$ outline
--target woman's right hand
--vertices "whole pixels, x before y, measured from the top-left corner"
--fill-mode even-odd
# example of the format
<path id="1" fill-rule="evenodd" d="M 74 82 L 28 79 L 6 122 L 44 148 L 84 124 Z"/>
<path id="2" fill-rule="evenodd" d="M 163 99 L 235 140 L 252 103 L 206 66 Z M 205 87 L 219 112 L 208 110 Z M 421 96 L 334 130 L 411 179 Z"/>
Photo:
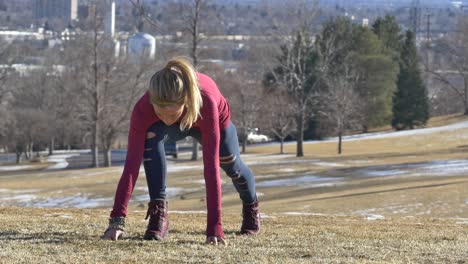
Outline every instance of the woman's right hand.
<path id="1" fill-rule="evenodd" d="M 111 217 L 109 220 L 109 225 L 105 232 L 104 233 L 100 238 L 106 240 L 110 240 L 117 241 L 122 235 L 125 229 L 125 217 Z"/>
<path id="2" fill-rule="evenodd" d="M 119 238 L 123 233 L 123 231 L 118 229 L 108 228 L 105 232 L 101 237 L 101 239 L 106 240 L 110 240 L 117 241 Z"/>
<path id="3" fill-rule="evenodd" d="M 206 244 L 219 245 L 227 246 L 227 242 L 224 238 L 220 237 L 211 236 L 206 238 Z"/>

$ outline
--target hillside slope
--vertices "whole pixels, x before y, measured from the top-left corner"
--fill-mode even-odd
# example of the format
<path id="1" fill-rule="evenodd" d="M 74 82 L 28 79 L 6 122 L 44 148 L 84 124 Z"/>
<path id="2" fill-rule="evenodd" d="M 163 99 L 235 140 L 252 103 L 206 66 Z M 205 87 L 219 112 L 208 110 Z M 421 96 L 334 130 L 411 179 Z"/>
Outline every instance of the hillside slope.
<path id="1" fill-rule="evenodd" d="M 204 228 L 206 214 L 170 214 L 171 229 L 169 238 L 163 242 L 145 241 L 141 238 L 145 228 L 144 212 L 135 212 L 129 217 L 126 238 L 116 242 L 99 240 L 98 238 L 105 227 L 104 211 L 95 209 L 40 209 L 8 207 L 0 209 L 0 263 L 155 263 L 159 261 L 166 263 L 368 263 L 468 263 L 468 219 L 442 219 L 406 217 L 370 221 L 357 217 L 342 216 L 292 215 L 273 214 L 264 217 L 261 236 L 253 237 L 236 235 L 241 217 L 236 214 L 225 214 L 224 219 L 227 239 L 230 244 L 226 247 L 217 247 L 204 244 Z"/>

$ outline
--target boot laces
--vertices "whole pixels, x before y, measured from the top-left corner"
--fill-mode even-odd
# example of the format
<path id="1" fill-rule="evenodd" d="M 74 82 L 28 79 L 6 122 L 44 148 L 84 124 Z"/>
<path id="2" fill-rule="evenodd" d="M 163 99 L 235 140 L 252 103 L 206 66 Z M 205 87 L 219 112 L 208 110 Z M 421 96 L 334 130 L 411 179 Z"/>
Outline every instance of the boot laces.
<path id="1" fill-rule="evenodd" d="M 249 226 L 257 226 L 258 222 L 259 215 L 258 214 L 257 208 L 253 206 L 245 206 L 243 209 L 243 219 L 244 225 Z"/>
<path id="2" fill-rule="evenodd" d="M 149 226 L 150 226 L 154 229 L 160 230 L 162 227 L 165 219 L 165 215 L 164 212 L 165 208 L 164 207 L 157 204 L 156 204 L 152 206 L 154 207 L 148 208 L 148 210 L 145 219 L 146 220 L 147 220 L 149 216 Z"/>

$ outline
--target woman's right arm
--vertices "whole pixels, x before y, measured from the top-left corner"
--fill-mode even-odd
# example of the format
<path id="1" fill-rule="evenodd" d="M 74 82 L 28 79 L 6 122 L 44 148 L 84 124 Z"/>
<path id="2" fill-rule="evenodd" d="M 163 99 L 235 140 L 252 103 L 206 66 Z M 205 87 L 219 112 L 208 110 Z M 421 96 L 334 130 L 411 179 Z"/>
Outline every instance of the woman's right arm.
<path id="1" fill-rule="evenodd" d="M 125 218 L 127 214 L 127 207 L 137 180 L 141 163 L 143 156 L 145 136 L 145 126 L 142 116 L 137 103 L 132 112 L 128 137 L 128 143 L 126 159 L 124 169 L 118 184 L 115 196 L 113 209 L 110 215 L 109 224 L 101 239 L 116 240 L 123 234 L 125 227 Z"/>
<path id="2" fill-rule="evenodd" d="M 118 240 L 119 236 L 121 236 L 125 228 L 125 218 L 127 214 L 127 207 L 137 180 L 141 163 L 143 156 L 145 137 L 145 132 L 146 128 L 145 123 L 141 109 L 141 105 L 142 99 L 135 106 L 132 112 L 128 137 L 128 143 L 126 159 L 124 169 L 118 184 L 115 196 L 113 209 L 110 215 L 109 224 L 101 239 Z"/>
<path id="3" fill-rule="evenodd" d="M 142 117 L 142 114 L 137 104 L 132 112 L 128 140 L 128 147 L 124 169 L 117 187 L 113 209 L 111 213 L 111 217 L 126 217 L 128 204 L 138 177 L 139 172 L 143 156 L 145 137 L 145 123 Z"/>

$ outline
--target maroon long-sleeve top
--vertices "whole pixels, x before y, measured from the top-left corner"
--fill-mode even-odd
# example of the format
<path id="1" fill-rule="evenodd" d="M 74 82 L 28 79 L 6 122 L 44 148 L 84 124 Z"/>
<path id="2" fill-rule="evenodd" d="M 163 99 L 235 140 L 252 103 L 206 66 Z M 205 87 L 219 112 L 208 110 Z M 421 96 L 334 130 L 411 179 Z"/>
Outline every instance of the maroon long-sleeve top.
<path id="1" fill-rule="evenodd" d="M 219 162 L 220 131 L 226 129 L 230 120 L 230 113 L 229 106 L 226 100 L 222 95 L 214 81 L 206 75 L 199 73 L 197 75 L 202 97 L 203 105 L 201 109 L 201 115 L 191 127 L 200 130 L 202 136 L 204 175 L 206 188 L 207 206 L 207 236 L 213 236 L 224 237 L 221 218 L 221 186 Z M 138 177 L 140 166 L 142 161 L 147 130 L 152 125 L 161 119 L 156 115 L 150 101 L 149 94 L 147 91 L 139 100 L 134 107 L 131 117 L 128 139 L 128 150 L 123 172 L 117 187 L 113 209 L 111 213 L 111 217 L 126 216 L 128 204 Z"/>

